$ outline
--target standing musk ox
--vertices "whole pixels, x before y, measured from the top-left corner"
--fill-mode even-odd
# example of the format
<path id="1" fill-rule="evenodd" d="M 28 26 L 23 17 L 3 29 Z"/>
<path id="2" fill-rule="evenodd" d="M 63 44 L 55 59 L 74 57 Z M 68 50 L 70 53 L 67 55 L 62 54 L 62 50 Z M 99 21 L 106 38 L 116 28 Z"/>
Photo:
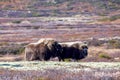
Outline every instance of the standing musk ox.
<path id="1" fill-rule="evenodd" d="M 60 59 L 59 57 L 59 61 L 62 61 L 60 60 L 64 61 L 64 59 L 68 58 L 72 58 L 73 60 L 77 60 L 77 61 L 84 58 L 88 55 L 87 48 L 88 50 L 87 44 L 83 43 L 84 42 L 80 42 L 76 41 L 78 42 L 70 42 L 64 43 L 60 43 L 63 49 L 62 54 L 59 55 Z"/>
<path id="2" fill-rule="evenodd" d="M 26 46 L 25 51 L 25 60 L 29 61 L 38 60 L 43 60 L 47 61 L 48 60 L 52 57 L 55 57 L 59 55 L 60 54 L 61 54 L 62 49 L 61 45 L 58 44 L 58 42 L 50 38 L 42 38 L 44 39 L 40 39 L 37 43 L 31 43 Z"/>

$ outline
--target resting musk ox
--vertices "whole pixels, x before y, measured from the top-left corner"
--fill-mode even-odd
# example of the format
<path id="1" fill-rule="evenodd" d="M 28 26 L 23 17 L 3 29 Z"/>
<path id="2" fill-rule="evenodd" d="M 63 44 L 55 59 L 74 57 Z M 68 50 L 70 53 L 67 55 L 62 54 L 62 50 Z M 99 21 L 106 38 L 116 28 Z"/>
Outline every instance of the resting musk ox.
<path id="1" fill-rule="evenodd" d="M 60 58 L 59 59 L 60 62 L 61 60 L 64 61 L 64 59 L 68 58 L 72 58 L 73 60 L 77 60 L 77 62 L 80 58 L 81 59 L 85 58 L 88 54 L 87 49 L 88 49 L 87 44 L 85 44 L 82 42 L 76 41 L 78 42 L 70 42 L 64 43 L 60 43 L 63 49 L 62 54 L 59 55 Z"/>
<path id="2" fill-rule="evenodd" d="M 32 43 L 28 44 L 25 48 L 25 60 L 29 61 L 38 60 L 43 60 L 47 61 L 48 60 L 52 57 L 56 57 L 57 56 L 61 53 L 62 49 L 61 45 L 58 44 L 58 42 L 50 38 L 45 38 L 41 39 L 37 42 L 36 43 Z"/>

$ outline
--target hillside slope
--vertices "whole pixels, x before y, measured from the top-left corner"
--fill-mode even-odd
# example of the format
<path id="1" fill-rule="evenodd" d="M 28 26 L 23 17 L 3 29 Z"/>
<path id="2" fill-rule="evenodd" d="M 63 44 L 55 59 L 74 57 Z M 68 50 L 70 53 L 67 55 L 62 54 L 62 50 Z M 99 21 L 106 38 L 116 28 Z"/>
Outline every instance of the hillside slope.
<path id="1" fill-rule="evenodd" d="M 107 15 L 112 13 L 112 12 L 116 13 L 114 12 L 119 12 L 120 8 L 120 0 L 0 0 L 0 17 L 30 17 L 35 16 L 33 17 L 48 16 L 69 16 L 81 14 L 90 14 L 103 15 Z"/>

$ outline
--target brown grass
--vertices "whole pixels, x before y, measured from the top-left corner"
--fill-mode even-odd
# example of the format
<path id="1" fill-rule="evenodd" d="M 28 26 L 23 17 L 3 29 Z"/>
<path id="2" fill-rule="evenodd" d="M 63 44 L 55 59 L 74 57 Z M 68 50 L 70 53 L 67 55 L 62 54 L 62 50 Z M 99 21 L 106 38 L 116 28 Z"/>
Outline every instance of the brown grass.
<path id="1" fill-rule="evenodd" d="M 106 61 L 110 62 L 108 61 L 114 61 L 112 62 L 116 61 L 114 62 L 119 61 L 120 61 L 120 57 L 119 52 L 120 54 L 120 49 L 107 49 L 103 47 L 98 47 L 90 46 L 88 50 L 89 55 L 84 59 L 81 61 L 89 61 L 87 62 L 92 61 L 96 61 L 94 62 L 98 61 L 105 62 L 103 61 L 108 62 Z M 110 57 L 108 58 L 102 57 L 101 59 L 100 55 L 102 54 L 103 56 Z"/>
<path id="2" fill-rule="evenodd" d="M 23 60 L 23 55 L 5 55 L 0 57 L 0 61 L 19 61 Z"/>

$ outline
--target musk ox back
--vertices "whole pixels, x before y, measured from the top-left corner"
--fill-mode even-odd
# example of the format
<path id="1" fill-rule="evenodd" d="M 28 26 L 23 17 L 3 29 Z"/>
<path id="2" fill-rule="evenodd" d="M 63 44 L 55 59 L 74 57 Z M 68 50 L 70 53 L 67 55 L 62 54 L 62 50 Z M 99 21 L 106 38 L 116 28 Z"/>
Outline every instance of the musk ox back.
<path id="1" fill-rule="evenodd" d="M 71 58 L 75 60 L 77 60 L 85 58 L 88 54 L 87 49 L 88 49 L 87 45 L 82 42 L 77 42 L 79 41 L 75 42 L 70 42 L 64 43 L 60 43 L 63 49 L 63 51 L 61 55 L 60 56 L 60 61 L 63 60 L 63 62 L 65 58 Z"/>
<path id="2" fill-rule="evenodd" d="M 26 46 L 25 51 L 25 60 L 29 61 L 36 60 L 48 60 L 52 57 L 56 57 L 59 53 L 60 54 L 62 48 L 58 43 L 58 42 L 52 39 L 51 39 L 46 38 L 42 39 L 35 43 L 31 43 Z"/>

